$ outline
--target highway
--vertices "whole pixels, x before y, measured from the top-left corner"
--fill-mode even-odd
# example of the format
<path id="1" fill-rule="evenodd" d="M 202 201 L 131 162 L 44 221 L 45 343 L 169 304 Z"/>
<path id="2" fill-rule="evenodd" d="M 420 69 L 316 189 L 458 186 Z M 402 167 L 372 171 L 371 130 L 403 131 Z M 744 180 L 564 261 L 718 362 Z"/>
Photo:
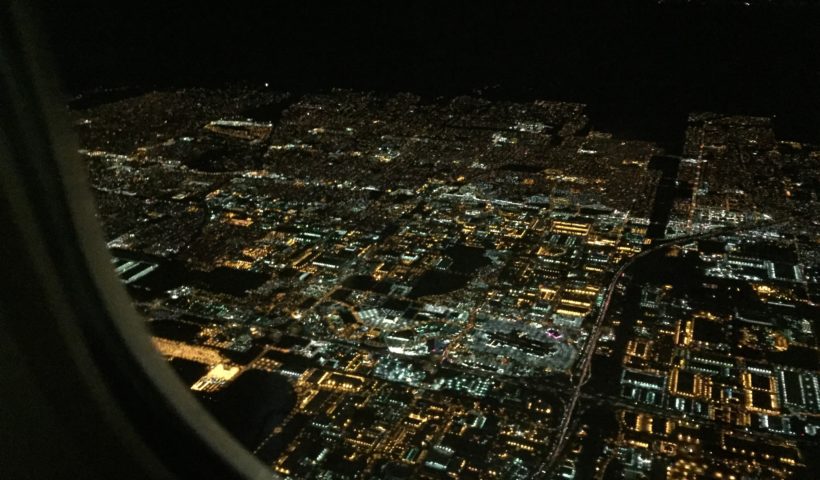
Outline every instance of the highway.
<path id="1" fill-rule="evenodd" d="M 655 252 L 672 245 L 691 242 L 697 240 L 734 233 L 744 230 L 775 226 L 779 224 L 756 224 L 717 229 L 712 231 L 664 240 L 658 242 L 623 263 L 615 273 L 606 288 L 603 302 L 594 323 L 590 337 L 580 358 L 580 365 L 573 377 L 578 379 L 567 402 L 561 423 L 556 432 L 556 441 L 549 456 L 539 470 L 541 474 L 551 471 L 556 461 L 564 449 L 570 436 L 569 430 L 583 387 L 591 377 L 591 365 L 597 343 L 602 333 L 601 327 L 607 315 L 615 289 L 622 276 L 628 268 L 641 259 Z"/>

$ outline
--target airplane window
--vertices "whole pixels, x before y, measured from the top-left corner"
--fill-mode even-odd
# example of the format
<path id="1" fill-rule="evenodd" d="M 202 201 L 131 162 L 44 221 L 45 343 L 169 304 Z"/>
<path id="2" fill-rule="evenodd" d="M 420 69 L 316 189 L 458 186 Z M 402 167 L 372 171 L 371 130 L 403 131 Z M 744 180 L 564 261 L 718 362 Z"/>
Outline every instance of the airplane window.
<path id="1" fill-rule="evenodd" d="M 189 393 L 181 405 L 209 453 L 227 430 L 229 450 L 248 464 L 222 464 L 228 473 L 300 479 L 621 479 L 811 479 L 820 453 L 819 226 L 820 118 L 818 5 L 799 1 L 642 1 L 472 5 L 465 2 L 315 5 L 280 1 L 259 5 L 54 5 L 39 12 L 62 86 L 80 174 L 85 174 L 104 242 L 106 268 L 119 279 L 153 347 L 143 365 L 147 377 L 175 374 L 179 384 L 166 391 Z M 132 414 L 147 443 L 162 441 L 164 429 Z M 159 463 L 191 461 L 182 447 L 159 454 Z M 97 362 L 114 353 L 105 345 L 91 348 Z M 129 341 L 144 333 L 116 330 Z"/>

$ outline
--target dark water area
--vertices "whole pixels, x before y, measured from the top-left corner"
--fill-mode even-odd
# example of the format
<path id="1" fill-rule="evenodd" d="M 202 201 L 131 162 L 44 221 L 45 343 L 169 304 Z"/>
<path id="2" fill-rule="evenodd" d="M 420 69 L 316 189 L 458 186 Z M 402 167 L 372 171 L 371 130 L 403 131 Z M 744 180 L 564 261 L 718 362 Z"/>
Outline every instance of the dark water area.
<path id="1" fill-rule="evenodd" d="M 282 225 L 278 225 L 275 227 L 275 231 L 279 232 L 288 233 L 300 233 L 300 229 L 298 227 L 291 225 L 284 224 Z"/>
<path id="2" fill-rule="evenodd" d="M 694 309 L 701 308 L 707 309 L 719 315 L 733 315 L 737 309 L 759 310 L 764 311 L 765 307 L 760 301 L 748 282 L 700 276 L 695 278 L 700 282 L 687 291 L 689 303 Z"/>
<path id="3" fill-rule="evenodd" d="M 209 369 L 208 366 L 190 360 L 179 358 L 174 358 L 169 363 L 185 385 L 190 387 L 204 375 L 206 374 Z"/>
<path id="4" fill-rule="evenodd" d="M 287 424 L 283 426 L 282 431 L 271 438 L 256 452 L 256 456 L 263 462 L 267 464 L 272 464 L 277 461 L 280 456 L 302 430 L 309 424 L 311 417 L 304 414 L 295 414 Z"/>
<path id="5" fill-rule="evenodd" d="M 248 291 L 259 287 L 266 282 L 269 278 L 268 274 L 233 269 L 225 267 L 218 267 L 209 272 L 204 272 L 192 270 L 180 266 L 179 278 L 184 282 L 190 281 L 192 285 L 216 293 L 222 293 L 237 296 L 242 296 Z"/>
<path id="6" fill-rule="evenodd" d="M 120 258 L 146 261 L 158 264 L 158 268 L 149 274 L 133 283 L 133 289 L 140 298 L 148 298 L 174 288 L 184 285 L 189 285 L 215 293 L 221 293 L 239 297 L 245 295 L 250 290 L 258 288 L 270 278 L 268 274 L 222 267 L 218 267 L 209 272 L 190 269 L 183 262 L 165 259 L 145 254 L 116 249 L 112 249 L 112 254 Z"/>
<path id="7" fill-rule="evenodd" d="M 380 234 L 380 238 L 386 238 L 398 232 L 400 227 L 398 223 L 390 223 L 384 228 Z M 409 200 L 409 195 L 408 198 Z"/>
<path id="8" fill-rule="evenodd" d="M 298 308 L 304 310 L 310 308 L 316 304 L 318 300 L 317 299 L 312 297 L 307 297 L 303 302 L 299 304 Z"/>
<path id="9" fill-rule="evenodd" d="M 230 171 L 232 165 L 227 165 L 226 158 L 230 157 L 231 153 L 227 147 L 213 147 L 198 154 L 185 158 L 184 164 L 189 168 L 205 172 L 214 173 Z"/>
<path id="10" fill-rule="evenodd" d="M 615 336 L 611 357 L 597 356 L 593 358 L 592 369 L 594 373 L 585 390 L 591 393 L 599 393 L 614 396 L 619 396 L 620 386 L 618 381 L 612 379 L 620 379 L 622 367 L 620 361 L 614 361 L 624 358 L 627 343 L 632 334 L 637 319 L 641 317 L 640 305 L 642 290 L 641 284 L 633 280 L 628 283 L 623 297 L 616 297 L 617 304 L 622 307 L 622 313 L 618 316 L 621 320 L 614 332 Z"/>
<path id="11" fill-rule="evenodd" d="M 416 282 L 408 296 L 410 298 L 418 298 L 430 295 L 439 295 L 449 293 L 457 290 L 466 286 L 469 281 L 468 276 L 437 270 L 431 270 L 423 273 Z"/>
<path id="12" fill-rule="evenodd" d="M 820 352 L 810 348 L 794 345 L 790 345 L 788 349 L 782 352 L 767 352 L 765 358 L 768 362 L 809 370 L 816 370 L 818 365 L 820 365 Z"/>
<path id="13" fill-rule="evenodd" d="M 775 242 L 759 241 L 754 243 L 744 244 L 739 245 L 736 255 L 743 256 L 755 257 L 776 262 L 783 262 L 794 263 L 798 262 L 798 257 L 793 246 L 784 247 L 784 246 Z"/>
<path id="14" fill-rule="evenodd" d="M 650 170 L 657 170 L 661 172 L 661 177 L 656 192 L 652 210 L 650 216 L 650 225 L 647 231 L 647 237 L 654 239 L 663 238 L 665 235 L 665 230 L 668 223 L 673 205 L 676 198 L 678 198 L 681 192 L 677 182 L 677 178 L 680 162 L 680 158 L 669 156 L 655 156 L 650 161 L 648 166 Z"/>
<path id="15" fill-rule="evenodd" d="M 648 283 L 656 285 L 670 284 L 683 295 L 700 287 L 702 278 L 700 270 L 701 262 L 697 254 L 681 254 L 677 256 L 668 256 L 669 249 L 661 249 L 650 254 L 633 264 L 626 273 L 634 283 Z"/>
<path id="16" fill-rule="evenodd" d="M 618 425 L 614 411 L 604 405 L 594 405 L 584 411 L 580 418 L 580 423 L 587 426 L 587 431 L 588 435 L 583 439 L 583 448 L 576 464 L 577 469 L 575 478 L 583 479 L 590 478 L 594 478 L 596 459 L 602 454 L 607 438 L 612 438 L 618 433 Z"/>
<path id="17" fill-rule="evenodd" d="M 276 361 L 282 363 L 282 369 L 301 373 L 308 369 L 318 366 L 318 363 L 314 360 L 300 355 L 271 350 L 265 353 L 265 357 Z M 281 347 L 284 348 L 303 347 L 309 343 L 300 341 L 295 343 L 290 347 Z"/>
<path id="18" fill-rule="evenodd" d="M 92 108 L 111 103 L 143 95 L 154 89 L 148 87 L 128 86 L 127 87 L 109 88 L 101 88 L 88 91 L 81 94 L 77 95 L 68 101 L 68 108 L 73 109 L 80 110 Z"/>
<path id="19" fill-rule="evenodd" d="M 672 295 L 686 297 L 690 306 L 694 309 L 706 309 L 718 315 L 731 315 L 735 313 L 736 308 L 762 308 L 759 300 L 750 285 L 746 282 L 712 277 L 704 277 L 698 268 L 699 262 L 695 254 L 689 254 L 678 257 L 656 258 L 655 262 L 643 262 L 644 270 L 636 275 L 636 281 L 641 281 L 655 285 L 670 284 L 673 288 Z"/>
<path id="20" fill-rule="evenodd" d="M 152 335 L 172 340 L 188 343 L 192 343 L 197 338 L 198 334 L 202 331 L 202 327 L 198 325 L 167 319 L 157 320 L 148 322 L 148 328 Z"/>
<path id="21" fill-rule="evenodd" d="M 295 405 L 296 395 L 285 377 L 277 374 L 256 370 L 248 370 L 240 375 L 236 380 L 225 389 L 211 395 L 200 395 L 202 402 L 212 415 L 246 448 L 253 449 L 257 446 L 281 423 Z"/>
<path id="22" fill-rule="evenodd" d="M 649 281 L 656 284 L 669 283 L 676 289 L 686 291 L 697 287 L 700 278 L 697 268 L 697 257 L 667 257 L 662 250 L 637 261 L 627 272 L 627 281 L 624 295 L 615 297 L 613 306 L 620 307 L 621 312 L 618 316 L 621 320 L 615 331 L 615 341 L 612 347 L 611 357 L 597 356 L 593 358 L 592 369 L 593 375 L 583 391 L 595 395 L 619 397 L 622 366 L 620 361 L 623 357 L 637 320 L 642 317 L 640 304 L 642 295 L 643 285 Z M 588 435 L 584 440 L 584 447 L 578 460 L 576 478 L 592 478 L 594 473 L 595 460 L 602 452 L 606 438 L 613 436 L 617 433 L 618 427 L 614 410 L 598 400 L 589 400 L 580 420 L 584 424 L 588 425 Z M 611 463 L 604 478 L 620 478 L 623 469 L 622 465 Z"/>
<path id="23" fill-rule="evenodd" d="M 183 164 L 190 168 L 204 172 L 216 173 L 259 168 L 264 162 L 262 158 L 265 152 L 265 147 L 258 144 L 233 141 L 222 138 L 215 134 L 210 134 L 206 148 L 199 148 L 194 152 L 184 154 Z"/>
<path id="24" fill-rule="evenodd" d="M 726 252 L 726 241 L 711 239 L 704 239 L 698 240 L 698 248 L 700 252 L 706 255 L 723 254 Z"/>
<path id="25" fill-rule="evenodd" d="M 234 364 L 243 365 L 247 365 L 252 361 L 259 357 L 265 349 L 267 342 L 264 340 L 256 339 L 248 350 L 240 351 L 229 349 L 221 349 L 221 353 Z"/>
<path id="26" fill-rule="evenodd" d="M 462 244 L 458 244 L 444 249 L 443 253 L 452 259 L 453 263 L 450 268 L 453 272 L 465 275 L 469 275 L 474 273 L 481 268 L 490 264 L 491 260 L 485 256 L 486 249 L 468 246 Z"/>
<path id="27" fill-rule="evenodd" d="M 246 82 L 283 91 L 318 91 L 335 87 L 392 92 L 409 91 L 431 98 L 477 93 L 493 99 L 524 101 L 544 99 L 587 103 L 594 128 L 625 138 L 656 140 L 674 152 L 682 139 L 687 115 L 694 110 L 776 116 L 775 127 L 779 138 L 820 142 L 820 89 L 816 88 L 820 70 L 820 36 L 816 25 L 820 12 L 817 2 L 754 2 L 749 8 L 738 2 L 663 2 L 644 0 L 623 3 L 584 0 L 479 4 L 472 2 L 305 2 L 237 3 L 191 7 L 178 4 L 56 3 L 43 11 L 44 22 L 64 84 L 70 92 L 127 85 L 186 86 L 220 86 L 230 82 Z"/>
<path id="28" fill-rule="evenodd" d="M 345 308 L 339 311 L 339 315 L 342 320 L 345 324 L 355 324 L 356 320 L 354 316 L 351 311 Z"/>
<path id="29" fill-rule="evenodd" d="M 648 166 L 649 170 L 655 170 L 660 171 L 663 179 L 674 179 L 676 176 L 678 171 L 680 159 L 673 156 L 655 156 L 650 159 Z"/>
<path id="30" fill-rule="evenodd" d="M 259 122 L 270 122 L 274 124 L 278 124 L 284 111 L 292 105 L 298 98 L 298 96 L 288 96 L 288 97 L 280 101 L 270 103 L 246 110 L 241 112 L 241 116 L 246 117 Z"/>
<path id="31" fill-rule="evenodd" d="M 330 297 L 332 299 L 339 302 L 346 302 L 352 292 L 348 289 L 344 288 L 339 288 L 334 290 Z"/>
<path id="32" fill-rule="evenodd" d="M 346 288 L 356 290 L 370 290 L 377 282 L 373 277 L 364 275 L 355 275 L 346 278 L 341 284 Z"/>
<path id="33" fill-rule="evenodd" d="M 624 105 L 613 99 L 609 99 L 603 103 L 589 103 L 586 111 L 590 119 L 591 126 L 595 130 L 612 133 L 616 138 L 634 140 L 646 140 L 655 142 L 669 153 L 678 154 L 682 152 L 688 115 L 693 111 L 712 110 L 706 106 L 698 107 L 696 103 L 688 108 L 681 108 L 674 111 L 664 110 L 656 110 L 653 106 L 674 101 L 673 99 L 650 99 L 637 105 L 628 104 Z M 624 98 L 622 102 L 627 103 Z"/>
<path id="34" fill-rule="evenodd" d="M 627 270 L 626 280 L 626 289 L 623 296 L 615 296 L 614 304 L 621 308 L 620 323 L 615 329 L 615 339 L 612 349 L 612 358 L 597 357 L 593 358 L 593 375 L 586 390 L 592 393 L 618 394 L 619 383 L 610 381 L 614 378 L 619 378 L 621 371 L 620 363 L 611 360 L 623 358 L 628 340 L 631 336 L 636 320 L 642 316 L 640 304 L 644 285 L 649 284 L 659 285 L 666 284 L 672 285 L 674 295 L 685 295 L 702 288 L 698 257 L 694 255 L 672 257 L 666 256 L 666 250 L 660 250 L 640 259 Z"/>
<path id="35" fill-rule="evenodd" d="M 309 341 L 303 338 L 284 334 L 280 339 L 277 346 L 283 349 L 289 349 L 295 347 L 303 347 L 309 344 Z"/>
<path id="36" fill-rule="evenodd" d="M 400 312 L 406 311 L 412 304 L 412 303 L 406 300 L 401 299 L 393 297 L 390 297 L 384 302 L 383 307 L 387 309 L 394 310 Z"/>
<path id="37" fill-rule="evenodd" d="M 585 206 L 580 208 L 579 212 L 583 215 L 602 215 L 607 214 L 612 212 L 612 209 L 605 207 Z"/>
<path id="38" fill-rule="evenodd" d="M 208 326 L 213 323 L 213 319 L 199 316 L 188 313 L 183 314 L 179 315 L 179 319 L 184 322 L 194 323 L 201 326 Z"/>

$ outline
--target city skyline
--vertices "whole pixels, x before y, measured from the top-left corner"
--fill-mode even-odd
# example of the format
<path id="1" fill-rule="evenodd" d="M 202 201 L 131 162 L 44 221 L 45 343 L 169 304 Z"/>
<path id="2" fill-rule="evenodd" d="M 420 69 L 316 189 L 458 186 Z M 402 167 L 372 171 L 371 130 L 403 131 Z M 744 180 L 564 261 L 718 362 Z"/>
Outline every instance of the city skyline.
<path id="1" fill-rule="evenodd" d="M 259 86 L 158 91 L 72 111 L 117 272 L 132 292 L 159 348 L 198 397 L 244 445 L 279 474 L 297 478 L 628 478 L 742 478 L 804 478 L 812 472 L 820 405 L 817 364 L 817 146 L 775 136 L 770 118 L 695 112 L 688 116 L 678 153 L 651 141 L 623 139 L 595 128 L 584 104 L 545 100 L 518 102 L 463 96 L 429 101 L 410 93 L 391 94 L 335 89 L 320 93 L 290 94 Z"/>
<path id="2" fill-rule="evenodd" d="M 428 1 L 291 1 L 237 2 L 11 2 L 0 8 L 0 154 L 5 294 L 0 304 L 5 381 L 2 478 L 268 478 L 300 480 L 814 480 L 820 470 L 820 54 L 820 2 L 814 0 Z"/>

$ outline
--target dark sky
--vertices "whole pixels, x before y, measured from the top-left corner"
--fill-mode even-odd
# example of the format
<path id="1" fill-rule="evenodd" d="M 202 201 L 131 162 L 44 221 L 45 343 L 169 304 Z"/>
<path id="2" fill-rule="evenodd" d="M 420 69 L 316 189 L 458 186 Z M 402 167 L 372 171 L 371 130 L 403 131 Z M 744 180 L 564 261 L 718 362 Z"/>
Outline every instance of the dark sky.
<path id="1" fill-rule="evenodd" d="M 432 96 L 464 93 L 485 85 L 500 85 L 492 94 L 499 97 L 574 100 L 590 104 L 602 122 L 623 125 L 625 129 L 676 129 L 687 111 L 700 110 L 778 115 L 778 126 L 787 136 L 817 140 L 820 135 L 820 10 L 816 7 L 658 5 L 644 0 L 510 2 L 442 1 L 268 1 L 250 2 L 148 3 L 122 6 L 119 2 L 53 2 L 43 7 L 43 15 L 67 89 L 74 92 L 101 86 L 135 85 L 139 86 L 218 85 L 228 81 L 268 82 L 276 88 L 302 91 L 335 87 L 416 92 Z"/>

